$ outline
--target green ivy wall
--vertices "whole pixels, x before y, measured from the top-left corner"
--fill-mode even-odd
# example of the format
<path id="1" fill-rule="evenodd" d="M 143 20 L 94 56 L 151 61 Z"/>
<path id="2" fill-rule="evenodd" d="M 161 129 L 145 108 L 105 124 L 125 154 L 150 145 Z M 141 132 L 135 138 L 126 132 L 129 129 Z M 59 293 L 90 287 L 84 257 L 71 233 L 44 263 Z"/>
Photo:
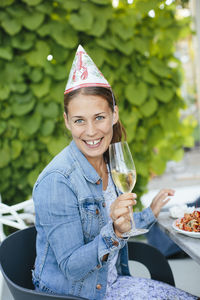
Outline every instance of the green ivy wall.
<path id="1" fill-rule="evenodd" d="M 180 93 L 182 74 L 180 62 L 174 56 L 176 41 L 189 33 L 189 19 L 176 20 L 174 5 L 166 6 L 163 1 L 155 0 L 135 0 L 132 5 L 128 5 L 125 1 L 121 1 L 118 8 L 113 8 L 110 0 L 68 0 L 64 1 L 38 0 L 0 0 L 0 7 L 0 189 L 4 203 L 12 204 L 30 198 L 33 185 L 39 173 L 55 154 L 68 144 L 70 139 L 65 130 L 63 120 L 63 93 L 70 68 L 78 44 L 82 44 L 112 86 L 117 97 L 122 121 L 127 129 L 128 139 L 136 164 L 138 178 L 135 190 L 139 196 L 145 192 L 149 178 L 154 174 L 162 174 L 165 169 L 167 161 L 172 159 L 177 160 L 181 158 L 183 153 L 183 146 L 191 147 L 193 143 L 191 135 L 194 125 L 191 119 L 180 120 L 180 110 L 186 107 Z M 154 19 L 148 15 L 149 10 L 154 10 L 155 15 Z M 52 55 L 53 59 L 48 62 L 47 55 Z"/>

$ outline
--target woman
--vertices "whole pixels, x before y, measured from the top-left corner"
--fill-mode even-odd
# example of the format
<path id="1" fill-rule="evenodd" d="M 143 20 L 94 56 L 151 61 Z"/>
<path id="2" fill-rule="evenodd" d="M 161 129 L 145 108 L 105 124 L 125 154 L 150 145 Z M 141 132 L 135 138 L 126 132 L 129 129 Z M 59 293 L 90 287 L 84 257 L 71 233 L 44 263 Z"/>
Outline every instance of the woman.
<path id="1" fill-rule="evenodd" d="M 37 244 L 37 254 L 33 276 L 33 281 L 37 290 L 53 293 L 78 295 L 90 299 L 138 299 L 159 299 L 166 299 L 166 295 L 172 300 L 174 295 L 180 299 L 197 299 L 192 296 L 168 285 L 151 280 L 134 278 L 129 275 L 128 264 L 127 241 L 121 234 L 130 230 L 130 223 L 128 206 L 136 205 L 136 194 L 130 193 L 120 194 L 113 182 L 109 172 L 108 157 L 107 151 L 110 143 L 120 141 L 124 130 L 119 120 L 118 111 L 110 86 L 81 46 L 79 46 L 74 60 L 65 92 L 64 105 L 65 110 L 64 117 L 66 127 L 71 133 L 73 139 L 69 146 L 59 153 L 41 173 L 34 187 L 33 196 L 36 214 Z M 161 191 L 155 198 L 150 207 L 139 213 L 135 213 L 134 217 L 137 227 L 150 227 L 155 221 L 160 211 L 161 207 L 169 201 L 169 197 L 175 193 L 170 189 Z"/>

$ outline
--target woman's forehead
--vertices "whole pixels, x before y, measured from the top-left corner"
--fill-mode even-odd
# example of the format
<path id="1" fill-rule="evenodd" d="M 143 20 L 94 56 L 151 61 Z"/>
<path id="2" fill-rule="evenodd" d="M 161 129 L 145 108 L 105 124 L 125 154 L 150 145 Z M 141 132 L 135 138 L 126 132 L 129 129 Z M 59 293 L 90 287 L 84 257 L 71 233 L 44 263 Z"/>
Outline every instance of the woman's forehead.
<path id="1" fill-rule="evenodd" d="M 90 113 L 96 114 L 102 112 L 110 112 L 111 109 L 110 108 L 108 103 L 106 99 L 101 96 L 91 95 L 82 95 L 80 94 L 71 100 L 68 106 L 68 113 L 74 115 L 74 114 L 83 115 L 81 114 L 92 112 Z"/>

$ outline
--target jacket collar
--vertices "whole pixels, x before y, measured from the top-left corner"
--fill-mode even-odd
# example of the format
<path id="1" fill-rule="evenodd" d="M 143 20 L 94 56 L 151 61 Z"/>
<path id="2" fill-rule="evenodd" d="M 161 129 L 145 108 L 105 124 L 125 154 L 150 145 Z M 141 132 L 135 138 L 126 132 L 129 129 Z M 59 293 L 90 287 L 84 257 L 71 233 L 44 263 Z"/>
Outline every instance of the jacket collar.
<path id="1" fill-rule="evenodd" d="M 94 168 L 89 162 L 82 152 L 79 149 L 73 139 L 69 146 L 72 156 L 78 164 L 80 168 L 83 175 L 86 179 L 87 180 L 92 183 L 96 183 L 101 178 Z"/>

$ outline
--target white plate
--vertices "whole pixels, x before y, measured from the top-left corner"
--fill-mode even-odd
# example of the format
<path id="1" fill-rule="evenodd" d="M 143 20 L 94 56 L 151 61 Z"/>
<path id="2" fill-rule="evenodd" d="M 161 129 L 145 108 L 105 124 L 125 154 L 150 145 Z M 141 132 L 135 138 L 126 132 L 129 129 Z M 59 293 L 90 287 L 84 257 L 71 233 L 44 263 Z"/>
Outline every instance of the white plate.
<path id="1" fill-rule="evenodd" d="M 176 226 L 176 221 L 179 221 L 179 219 L 178 219 L 174 221 L 172 225 L 173 228 L 178 232 L 191 237 L 196 238 L 200 238 L 200 232 L 192 232 L 186 231 L 181 229 Z"/>

